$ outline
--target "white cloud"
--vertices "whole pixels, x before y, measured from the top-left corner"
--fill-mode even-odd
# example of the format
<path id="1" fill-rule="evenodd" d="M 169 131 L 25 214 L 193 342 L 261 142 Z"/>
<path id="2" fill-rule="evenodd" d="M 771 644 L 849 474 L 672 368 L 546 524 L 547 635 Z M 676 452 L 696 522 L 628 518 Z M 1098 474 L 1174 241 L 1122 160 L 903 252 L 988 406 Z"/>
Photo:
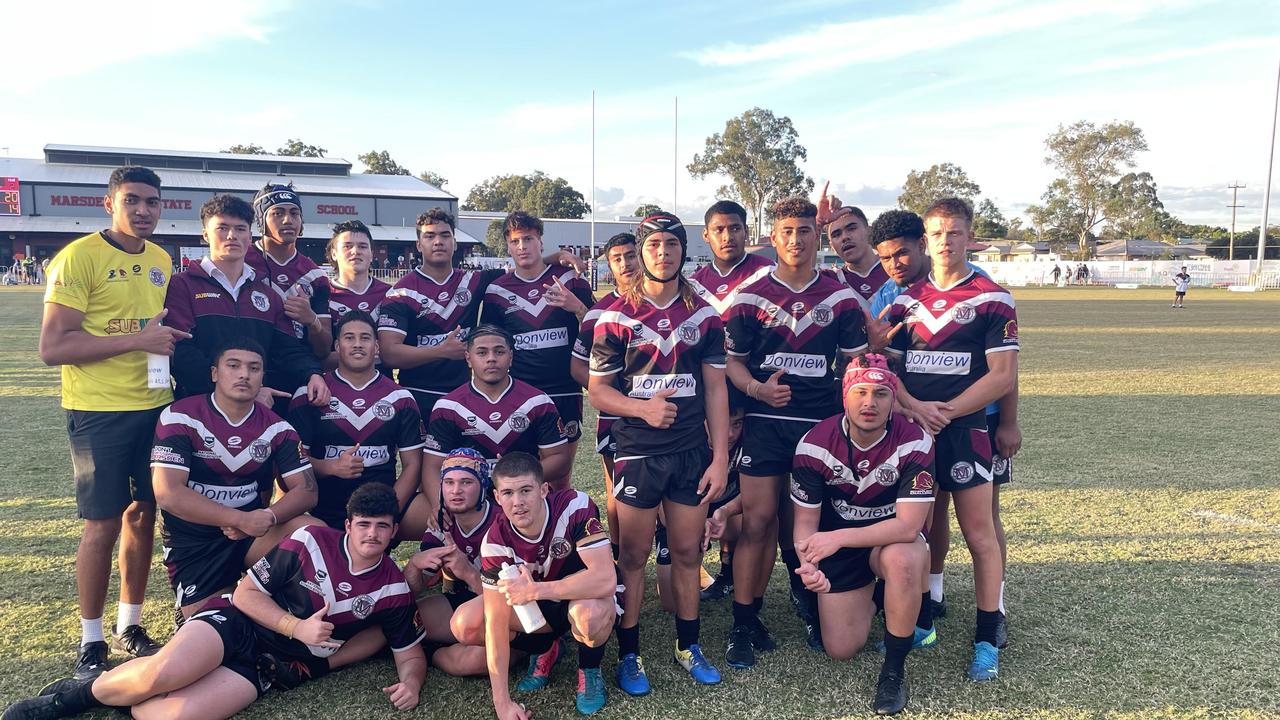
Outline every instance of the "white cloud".
<path id="1" fill-rule="evenodd" d="M 1242 38 L 1196 47 L 1184 47 L 1136 56 L 1103 59 L 1063 71 L 1061 75 L 1066 76 L 1127 69 L 1175 62 L 1188 59 L 1244 50 L 1262 49 L 1267 50 L 1276 48 L 1280 43 L 1280 37 L 1264 37 Z"/>

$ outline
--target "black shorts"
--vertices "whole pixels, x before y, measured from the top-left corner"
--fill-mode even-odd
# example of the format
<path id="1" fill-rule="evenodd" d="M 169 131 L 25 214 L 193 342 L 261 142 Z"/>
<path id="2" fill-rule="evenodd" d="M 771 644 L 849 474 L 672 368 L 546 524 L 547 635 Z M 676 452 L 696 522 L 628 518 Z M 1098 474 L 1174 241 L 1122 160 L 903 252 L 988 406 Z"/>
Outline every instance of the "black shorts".
<path id="1" fill-rule="evenodd" d="M 260 653 L 253 621 L 221 598 L 215 598 L 191 617 L 189 621 L 200 621 L 206 623 L 218 633 L 223 645 L 222 665 L 252 683 L 260 698 L 270 686 L 268 679 L 262 676 L 257 667 L 257 659 Z"/>
<path id="2" fill-rule="evenodd" d="M 163 407 L 148 410 L 130 411 L 94 411 L 66 410 L 66 418 L 76 490 L 78 517 L 89 520 L 117 519 L 134 500 L 154 504 L 150 465 L 150 457 L 157 421 Z"/>
<path id="3" fill-rule="evenodd" d="M 163 559 L 178 607 L 194 604 L 220 593 L 238 582 L 245 569 L 245 558 L 255 538 L 249 537 L 234 541 L 223 538 L 207 541 L 201 544 L 172 547 L 166 545 L 163 549 Z"/>
<path id="4" fill-rule="evenodd" d="M 560 426 L 561 434 L 570 442 L 577 442 L 582 435 L 581 428 L 583 417 L 583 396 L 580 392 L 570 394 L 550 395 L 560 418 Z"/>
<path id="5" fill-rule="evenodd" d="M 460 606 L 473 599 L 478 596 L 464 583 L 459 582 L 458 580 L 451 591 L 440 593 L 449 602 L 451 609 L 456 611 Z"/>
<path id="6" fill-rule="evenodd" d="M 1185 296 L 1186 292 L 1184 291 L 1175 291 L 1175 296 L 1180 298 Z"/>
<path id="7" fill-rule="evenodd" d="M 663 523 L 659 521 L 655 529 L 654 541 L 656 558 L 654 563 L 658 566 L 671 566 L 671 557 L 667 537 L 667 529 Z"/>
<path id="8" fill-rule="evenodd" d="M 818 421 L 810 422 L 749 415 L 745 418 L 742 441 L 744 451 L 739 464 L 739 473 L 759 477 L 786 476 L 790 474 L 793 464 L 795 450 L 804 434 L 816 425 Z"/>
<path id="9" fill-rule="evenodd" d="M 596 432 L 597 437 L 596 452 L 611 458 L 616 454 L 617 446 L 616 442 L 611 433 L 612 426 L 616 422 L 616 418 L 608 417 L 598 417 L 597 421 Z"/>
<path id="10" fill-rule="evenodd" d="M 1001 415 L 997 412 L 986 415 L 992 455 L 991 462 L 993 481 L 996 485 L 1008 484 L 1012 479 L 1012 459 L 1000 456 L 997 448 L 995 438 Z"/>
<path id="11" fill-rule="evenodd" d="M 967 489 L 992 481 L 992 442 L 986 427 L 972 428 L 948 425 L 935 437 L 935 474 L 941 490 L 951 492 Z"/>
<path id="12" fill-rule="evenodd" d="M 860 589 L 874 582 L 876 577 L 870 565 L 871 548 L 846 548 L 838 550 L 832 555 L 818 562 L 818 567 L 831 583 L 830 593 L 846 592 Z"/>
<path id="13" fill-rule="evenodd" d="M 658 506 L 664 498 L 683 505 L 698 506 L 703 499 L 698 493 L 698 487 L 711 459 L 710 448 L 700 446 L 686 451 L 668 455 L 635 457 L 615 459 L 613 493 L 616 500 L 636 508 L 650 509 Z"/>

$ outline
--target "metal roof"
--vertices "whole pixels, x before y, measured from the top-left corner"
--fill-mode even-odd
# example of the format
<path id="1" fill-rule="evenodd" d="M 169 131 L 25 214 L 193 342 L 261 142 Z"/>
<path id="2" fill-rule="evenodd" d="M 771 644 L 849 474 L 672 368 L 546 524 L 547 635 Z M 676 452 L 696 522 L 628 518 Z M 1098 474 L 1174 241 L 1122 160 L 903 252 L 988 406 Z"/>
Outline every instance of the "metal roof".
<path id="1" fill-rule="evenodd" d="M 45 144 L 44 152 L 68 152 L 92 154 L 114 154 L 210 159 L 219 159 L 272 161 L 349 168 L 353 166 L 349 161 L 339 158 L 310 157 L 267 154 L 249 154 L 199 151 L 183 151 L 137 148 L 59 144 Z"/>

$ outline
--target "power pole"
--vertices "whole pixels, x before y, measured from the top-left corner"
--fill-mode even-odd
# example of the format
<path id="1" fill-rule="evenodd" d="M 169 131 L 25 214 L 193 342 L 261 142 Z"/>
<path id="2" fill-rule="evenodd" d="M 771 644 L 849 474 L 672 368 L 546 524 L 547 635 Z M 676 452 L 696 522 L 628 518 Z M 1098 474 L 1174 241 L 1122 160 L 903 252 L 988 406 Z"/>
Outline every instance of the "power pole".
<path id="1" fill-rule="evenodd" d="M 1233 197 L 1232 204 L 1229 205 L 1232 211 L 1232 216 L 1229 239 L 1229 260 L 1234 260 L 1234 241 L 1236 218 L 1236 209 L 1243 206 L 1238 204 L 1238 190 L 1246 187 L 1245 185 L 1241 185 L 1234 181 L 1233 184 L 1227 187 L 1233 191 Z"/>

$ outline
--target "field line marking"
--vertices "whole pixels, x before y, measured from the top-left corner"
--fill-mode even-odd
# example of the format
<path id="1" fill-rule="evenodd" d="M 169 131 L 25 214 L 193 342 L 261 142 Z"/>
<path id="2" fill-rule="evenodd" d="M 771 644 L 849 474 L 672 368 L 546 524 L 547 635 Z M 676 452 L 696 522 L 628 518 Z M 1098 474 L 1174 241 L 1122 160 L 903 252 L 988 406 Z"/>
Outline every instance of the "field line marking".
<path id="1" fill-rule="evenodd" d="M 1280 532 L 1280 526 L 1273 525 L 1268 523 L 1239 516 L 1202 509 L 1190 512 L 1193 516 L 1203 518 L 1215 520 L 1239 526 L 1256 528 L 1270 530 L 1274 532 Z"/>

